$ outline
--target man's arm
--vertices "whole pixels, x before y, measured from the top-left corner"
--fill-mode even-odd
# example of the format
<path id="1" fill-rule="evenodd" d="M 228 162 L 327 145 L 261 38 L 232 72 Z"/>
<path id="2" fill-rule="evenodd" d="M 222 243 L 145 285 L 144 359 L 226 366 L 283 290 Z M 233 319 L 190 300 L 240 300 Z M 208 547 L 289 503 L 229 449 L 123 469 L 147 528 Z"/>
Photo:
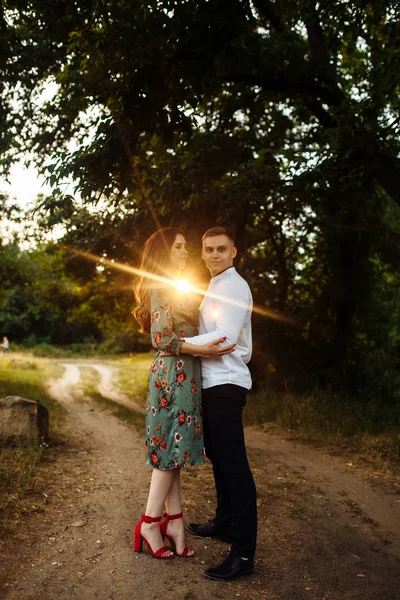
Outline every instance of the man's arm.
<path id="1" fill-rule="evenodd" d="M 251 306 L 251 300 L 245 290 L 234 290 L 228 288 L 223 290 L 223 294 L 218 294 L 218 299 L 214 305 L 215 309 L 212 315 L 202 315 L 206 321 L 213 321 L 215 324 L 215 330 L 190 338 L 184 338 L 185 342 L 195 345 L 201 345 L 220 338 L 226 337 L 226 344 L 236 344 L 242 329 Z"/>

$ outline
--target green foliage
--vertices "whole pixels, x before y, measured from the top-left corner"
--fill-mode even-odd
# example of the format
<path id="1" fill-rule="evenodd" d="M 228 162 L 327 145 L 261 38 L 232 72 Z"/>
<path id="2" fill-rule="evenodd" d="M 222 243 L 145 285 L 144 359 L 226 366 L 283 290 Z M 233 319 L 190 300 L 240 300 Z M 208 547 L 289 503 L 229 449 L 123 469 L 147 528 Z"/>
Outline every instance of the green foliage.
<path id="1" fill-rule="evenodd" d="M 102 266 L 99 257 L 97 263 L 79 258 L 75 251 L 65 246 L 49 243 L 45 246 L 29 251 L 21 251 L 15 244 L 2 247 L 2 255 L 7 266 L 7 272 L 2 281 L 3 285 L 0 295 L 0 332 L 10 338 L 11 344 L 23 341 L 26 348 L 39 344 L 63 344 L 86 343 L 94 348 L 107 340 L 113 340 L 112 345 L 115 350 L 124 351 L 133 351 L 144 347 L 137 333 L 137 327 L 131 314 L 132 302 L 131 275 L 116 276 Z"/>
<path id="2" fill-rule="evenodd" d="M 317 8 L 310 0 L 295 3 L 236 0 L 232 2 L 164 1 L 127 3 L 123 0 L 102 3 L 76 2 L 52 4 L 35 0 L 25 7 L 19 1 L 8 0 L 3 5 L 3 29 L 9 41 L 3 55 L 6 79 L 21 103 L 14 112 L 6 94 L 3 99 L 16 136 L 9 141 L 22 150 L 33 149 L 42 172 L 47 172 L 53 185 L 72 175 L 83 198 L 98 201 L 100 194 L 120 200 L 127 190 L 133 207 L 137 202 L 145 210 L 150 197 L 160 211 L 159 182 L 148 167 L 149 152 L 165 156 L 165 150 L 175 151 L 202 127 L 202 119 L 209 117 L 211 128 L 221 127 L 235 137 L 237 128 L 270 135 L 273 156 L 282 162 L 283 172 L 314 172 L 319 166 L 329 170 L 351 163 L 350 178 L 357 172 L 369 171 L 398 202 L 398 172 L 393 162 L 399 149 L 397 135 L 399 57 L 396 43 L 399 27 L 394 0 L 375 7 L 358 2 L 326 2 Z M 37 95 L 48 81 L 56 84 L 54 96 L 42 104 Z M 287 135 L 284 145 L 275 138 L 275 132 L 283 125 L 277 114 L 285 114 Z M 74 138 L 79 147 L 72 151 L 67 145 Z"/>

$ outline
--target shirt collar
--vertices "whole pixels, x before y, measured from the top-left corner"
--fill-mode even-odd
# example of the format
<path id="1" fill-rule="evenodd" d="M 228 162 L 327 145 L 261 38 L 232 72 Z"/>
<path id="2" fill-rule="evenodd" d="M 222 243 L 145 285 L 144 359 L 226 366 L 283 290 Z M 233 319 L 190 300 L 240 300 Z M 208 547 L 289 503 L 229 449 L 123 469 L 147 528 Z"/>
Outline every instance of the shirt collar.
<path id="1" fill-rule="evenodd" d="M 235 270 L 235 268 L 232 264 L 232 266 L 230 266 L 226 269 L 217 275 L 211 278 L 210 282 L 214 283 L 215 282 L 219 281 L 219 280 L 224 278 L 231 269 Z"/>

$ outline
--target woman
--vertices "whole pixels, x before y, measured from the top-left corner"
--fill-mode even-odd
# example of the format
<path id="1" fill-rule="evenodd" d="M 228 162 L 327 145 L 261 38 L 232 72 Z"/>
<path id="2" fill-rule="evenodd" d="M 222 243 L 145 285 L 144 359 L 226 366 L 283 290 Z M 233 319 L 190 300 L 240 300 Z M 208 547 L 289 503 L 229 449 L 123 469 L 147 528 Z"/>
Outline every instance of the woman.
<path id="1" fill-rule="evenodd" d="M 137 303 L 134 314 L 144 333 L 151 333 L 152 344 L 158 350 L 150 368 L 146 412 L 146 461 L 153 469 L 146 511 L 136 526 L 134 548 L 136 552 L 141 552 L 144 541 L 153 557 L 169 559 L 175 556 L 191 557 L 195 554 L 185 546 L 180 485 L 180 470 L 189 466 L 204 464 L 203 434 L 201 412 L 201 388 L 199 359 L 192 356 L 218 356 L 234 351 L 234 345 L 222 347 L 223 338 L 202 346 L 195 346 L 185 342 L 180 338 L 195 336 L 197 331 L 198 305 L 190 293 L 180 291 L 176 284 L 181 270 L 185 268 L 188 256 L 187 247 L 183 232 L 176 228 L 165 228 L 157 231 L 148 239 L 144 247 L 141 264 L 141 276 L 135 285 L 135 296 Z M 166 537 L 170 542 L 173 552 L 162 544 Z M 160 524 L 165 505 L 166 519 Z"/>

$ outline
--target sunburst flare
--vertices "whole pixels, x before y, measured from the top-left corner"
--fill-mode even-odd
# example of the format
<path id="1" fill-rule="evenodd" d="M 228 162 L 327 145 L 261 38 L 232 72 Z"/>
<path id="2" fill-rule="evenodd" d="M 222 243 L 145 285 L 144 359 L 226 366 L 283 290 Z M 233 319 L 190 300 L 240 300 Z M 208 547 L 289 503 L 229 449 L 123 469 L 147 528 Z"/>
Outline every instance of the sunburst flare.
<path id="1" fill-rule="evenodd" d="M 217 294 L 212 293 L 202 288 L 191 285 L 189 281 L 179 279 L 175 280 L 138 269 L 129 265 L 84 251 L 73 249 L 76 253 L 87 259 L 97 263 L 101 263 L 111 268 L 119 270 L 139 277 L 143 277 L 162 284 L 172 286 L 183 292 L 192 292 L 204 296 L 207 294 L 207 296 L 219 301 L 229 303 L 235 306 L 243 307 L 243 302 Z M 291 318 L 281 314 L 256 305 L 253 305 L 253 312 L 272 319 L 287 323 L 293 326 L 301 326 L 298 322 Z"/>

